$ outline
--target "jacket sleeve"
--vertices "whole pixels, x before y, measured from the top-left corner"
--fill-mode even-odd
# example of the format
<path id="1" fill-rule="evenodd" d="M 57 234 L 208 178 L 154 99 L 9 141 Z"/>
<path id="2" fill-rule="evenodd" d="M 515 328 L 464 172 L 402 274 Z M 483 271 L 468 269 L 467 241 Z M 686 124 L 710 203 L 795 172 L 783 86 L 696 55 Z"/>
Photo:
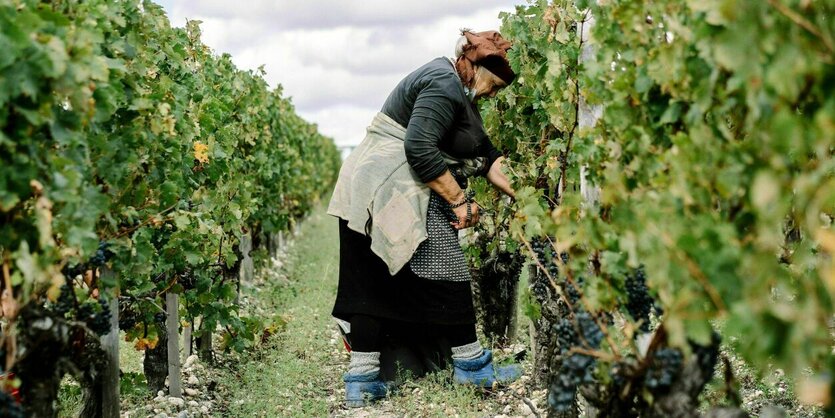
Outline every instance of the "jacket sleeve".
<path id="1" fill-rule="evenodd" d="M 486 176 L 493 164 L 502 154 L 493 144 L 490 140 L 488 136 L 484 135 L 482 142 L 481 149 L 482 151 L 483 149 L 482 156 L 487 158 L 486 166 L 481 176 Z"/>
<path id="2" fill-rule="evenodd" d="M 442 157 L 439 147 L 440 142 L 452 126 L 460 106 L 454 98 L 461 84 L 453 73 L 439 75 L 429 79 L 422 86 L 416 98 L 414 106 L 407 128 L 404 146 L 407 160 L 422 181 L 427 182 L 433 180 L 442 174 L 448 168 Z"/>

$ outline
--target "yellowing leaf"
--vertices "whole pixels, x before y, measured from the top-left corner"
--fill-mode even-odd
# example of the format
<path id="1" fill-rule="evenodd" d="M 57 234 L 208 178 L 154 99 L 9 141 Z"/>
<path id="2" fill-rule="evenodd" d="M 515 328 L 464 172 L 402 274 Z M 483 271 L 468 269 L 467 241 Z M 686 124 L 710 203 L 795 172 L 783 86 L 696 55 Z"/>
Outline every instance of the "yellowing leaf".
<path id="1" fill-rule="evenodd" d="M 155 337 L 153 338 L 139 338 L 135 341 L 134 346 L 137 351 L 141 351 L 147 349 L 155 349 L 158 343 L 159 339 Z"/>
<path id="2" fill-rule="evenodd" d="M 194 154 L 194 158 L 203 165 L 209 161 L 208 154 L 208 146 L 198 141 L 195 141 L 193 146 Z"/>

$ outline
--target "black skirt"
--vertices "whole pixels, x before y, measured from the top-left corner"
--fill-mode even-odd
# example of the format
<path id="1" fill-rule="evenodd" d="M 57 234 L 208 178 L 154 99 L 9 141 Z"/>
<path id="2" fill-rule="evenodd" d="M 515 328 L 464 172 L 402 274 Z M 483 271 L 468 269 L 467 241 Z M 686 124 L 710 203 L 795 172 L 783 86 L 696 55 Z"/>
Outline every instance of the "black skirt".
<path id="1" fill-rule="evenodd" d="M 423 324 L 462 325 L 476 323 L 470 281 L 429 280 L 418 277 L 408 264 L 393 276 L 389 274 L 388 267 L 370 248 L 371 242 L 370 238 L 348 228 L 347 221 L 339 219 L 340 243 L 340 262 L 338 291 L 332 315 L 349 322 L 351 316 L 358 314 L 398 321 Z"/>

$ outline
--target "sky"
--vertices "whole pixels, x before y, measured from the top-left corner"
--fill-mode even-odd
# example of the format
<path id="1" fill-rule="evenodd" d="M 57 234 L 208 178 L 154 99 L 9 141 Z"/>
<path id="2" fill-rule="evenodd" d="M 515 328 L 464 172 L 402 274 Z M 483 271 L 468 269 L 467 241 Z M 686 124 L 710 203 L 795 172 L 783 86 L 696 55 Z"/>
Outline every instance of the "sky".
<path id="1" fill-rule="evenodd" d="M 511 11 L 525 0 L 330 0 L 236 0 L 156 0 L 165 8 L 173 25 L 182 27 L 188 19 L 202 21 L 203 42 L 218 53 L 229 53 L 239 68 L 252 70 L 264 65 L 268 82 L 272 87 L 281 84 L 302 117 L 317 124 L 322 133 L 333 138 L 337 145 L 355 145 L 362 140 L 367 126 L 397 83 L 410 72 L 436 57 L 451 56 L 461 27 L 477 31 L 499 29 L 501 23 L 498 17 L 501 11 Z"/>

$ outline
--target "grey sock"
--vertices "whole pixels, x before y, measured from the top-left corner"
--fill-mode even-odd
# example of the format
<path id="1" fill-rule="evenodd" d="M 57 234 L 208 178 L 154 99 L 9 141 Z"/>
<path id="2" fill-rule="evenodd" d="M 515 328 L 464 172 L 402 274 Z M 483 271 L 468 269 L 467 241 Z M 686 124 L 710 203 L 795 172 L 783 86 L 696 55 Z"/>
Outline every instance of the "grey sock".
<path id="1" fill-rule="evenodd" d="M 353 375 L 363 375 L 371 373 L 379 373 L 380 367 L 380 352 L 362 352 L 352 351 L 349 366 L 348 374 Z"/>
<path id="2" fill-rule="evenodd" d="M 473 360 L 478 358 L 483 355 L 483 349 L 479 341 L 475 341 L 475 342 L 461 346 L 456 347 L 452 347 L 452 358 L 458 360 Z"/>

